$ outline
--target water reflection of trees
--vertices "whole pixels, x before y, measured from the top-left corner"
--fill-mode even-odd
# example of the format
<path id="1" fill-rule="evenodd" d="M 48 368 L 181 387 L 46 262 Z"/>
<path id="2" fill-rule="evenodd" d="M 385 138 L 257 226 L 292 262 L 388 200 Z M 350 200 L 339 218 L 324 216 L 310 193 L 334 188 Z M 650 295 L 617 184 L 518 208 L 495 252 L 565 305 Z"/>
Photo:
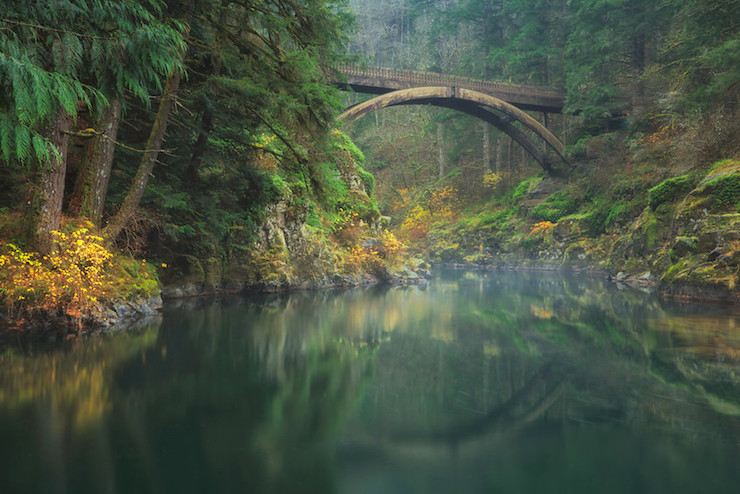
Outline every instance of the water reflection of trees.
<path id="1" fill-rule="evenodd" d="M 384 432 L 376 437 L 355 439 L 371 448 L 383 445 L 398 449 L 400 444 L 442 447 L 439 454 L 460 454 L 460 443 L 468 440 L 480 442 L 480 434 L 467 434 L 462 431 L 488 431 L 497 437 L 505 428 L 499 411 L 519 407 L 518 417 L 529 417 L 534 410 L 550 421 L 568 421 L 576 423 L 628 424 L 633 430 L 653 431 L 658 429 L 706 441 L 735 437 L 740 433 L 740 422 L 735 419 L 740 401 L 736 361 L 731 358 L 740 346 L 726 326 L 735 316 L 714 312 L 714 331 L 702 330 L 697 318 L 688 318 L 643 292 L 611 289 L 598 279 L 550 277 L 542 274 L 503 276 L 492 273 L 445 280 L 442 289 L 454 299 L 445 304 L 431 304 L 420 311 L 438 315 L 425 318 L 427 329 L 394 336 L 393 345 L 381 348 L 378 370 L 359 430 L 369 425 Z M 540 385 L 526 406 L 515 403 L 518 396 L 536 382 Z M 561 382 L 568 382 L 558 400 L 551 399 L 553 389 L 560 390 Z M 508 415 L 510 430 L 517 430 L 523 423 Z M 392 411 L 400 409 L 413 412 L 404 417 Z M 543 369 L 550 369 L 549 382 L 543 378 Z M 680 332 L 691 326 L 690 338 Z"/>
<path id="2" fill-rule="evenodd" d="M 135 489 L 153 490 L 167 478 L 168 487 L 183 491 L 259 491 L 266 492 L 331 490 L 327 449 L 334 431 L 347 419 L 370 374 L 374 352 L 384 332 L 375 324 L 364 324 L 365 313 L 352 301 L 352 296 L 339 297 L 328 293 L 316 295 L 297 294 L 262 298 L 257 303 L 238 298 L 207 306 L 197 311 L 172 309 L 166 316 L 156 347 L 151 349 L 146 370 L 136 363 L 119 369 L 116 376 L 121 401 L 136 401 L 137 407 L 129 411 L 126 423 L 140 431 L 137 435 L 145 439 L 123 464 L 129 468 L 146 470 L 146 458 L 159 458 L 156 469 L 149 467 L 147 476 Z M 193 488 L 207 479 L 209 484 Z"/>
<path id="3" fill-rule="evenodd" d="M 104 491 L 110 479 L 113 452 L 108 441 L 109 415 L 115 401 L 111 390 L 113 370 L 126 361 L 137 358 L 155 343 L 160 319 L 150 318 L 126 326 L 125 330 L 106 337 L 79 338 L 65 343 L 61 347 L 41 337 L 6 336 L 0 356 L 0 435 L 3 439 L 0 445 L 0 492 L 65 492 L 76 477 L 84 476 L 91 490 Z M 80 464 L 88 466 L 83 471 Z"/>
<path id="4" fill-rule="evenodd" d="M 199 306 L 168 307 L 162 326 L 146 334 L 146 343 L 127 352 L 117 347 L 118 339 L 85 340 L 85 344 L 103 349 L 92 357 L 76 348 L 65 355 L 63 370 L 54 364 L 59 352 L 52 352 L 48 359 L 28 360 L 13 373 L 5 374 L 4 384 L 15 376 L 22 380 L 12 387 L 6 384 L 1 390 L 29 398 L 17 406 L 20 414 L 35 406 L 39 413 L 29 417 L 16 441 L 5 442 L 2 449 L 17 447 L 29 453 L 11 468 L 30 474 L 45 454 L 43 449 L 54 449 L 44 484 L 34 483 L 34 476 L 14 473 L 1 482 L 26 482 L 22 491 L 44 491 L 50 486 L 73 492 L 101 492 L 113 487 L 125 492 L 305 491 L 332 491 L 326 453 L 332 434 L 346 420 L 372 371 L 371 365 L 375 349 L 387 335 L 383 322 L 374 321 L 357 300 L 365 295 L 301 294 L 269 297 L 237 298 L 211 303 L 199 301 Z M 58 369 L 79 388 L 64 394 L 71 399 L 48 402 L 34 389 L 48 386 L 50 370 L 31 369 L 32 364 Z M 98 414 L 79 427 L 68 431 L 70 420 L 57 417 L 85 411 L 90 395 L 99 401 Z M 98 386 L 90 386 L 90 394 L 80 389 L 89 373 L 97 377 Z M 7 414 L 9 399 L 0 400 L 1 413 Z M 42 429 L 41 442 L 30 431 Z M 59 431 L 49 435 L 49 427 Z M 30 451 L 38 441 L 38 450 Z"/>
<path id="5" fill-rule="evenodd" d="M 685 314 L 641 292 L 612 290 L 597 279 L 521 274 L 507 276 L 491 273 L 443 276 L 428 287 L 393 288 L 224 299 L 168 307 L 160 326 L 110 338 L 81 340 L 60 351 L 34 349 L 31 356 L 8 350 L 0 358 L 0 428 L 4 457 L 13 459 L 1 466 L 0 492 L 55 490 L 49 486 L 63 486 L 67 491 L 182 492 L 229 491 L 272 492 L 335 491 L 337 463 L 360 454 L 440 459 L 489 457 L 492 450 L 509 447 L 543 424 L 618 424 L 638 433 L 654 434 L 657 429 L 687 440 L 715 441 L 740 434 L 737 364 L 738 336 L 731 326 L 739 320 L 731 313 Z M 335 455 L 335 439 L 341 440 L 340 458 Z M 46 475 L 33 475 L 42 464 Z"/>

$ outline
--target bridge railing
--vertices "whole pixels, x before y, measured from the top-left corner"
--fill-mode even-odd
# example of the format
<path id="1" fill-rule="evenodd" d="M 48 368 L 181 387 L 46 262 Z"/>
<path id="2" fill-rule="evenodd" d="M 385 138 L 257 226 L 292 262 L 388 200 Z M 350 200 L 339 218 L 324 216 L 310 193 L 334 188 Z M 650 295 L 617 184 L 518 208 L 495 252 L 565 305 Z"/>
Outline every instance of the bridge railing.
<path id="1" fill-rule="evenodd" d="M 477 79 L 468 77 L 420 71 L 370 66 L 365 66 L 357 64 L 343 64 L 335 68 L 347 76 L 365 77 L 383 79 L 394 79 L 419 84 L 438 86 L 452 86 L 485 91 L 500 92 L 556 98 L 565 98 L 566 94 L 565 90 L 536 86 L 524 85 Z"/>

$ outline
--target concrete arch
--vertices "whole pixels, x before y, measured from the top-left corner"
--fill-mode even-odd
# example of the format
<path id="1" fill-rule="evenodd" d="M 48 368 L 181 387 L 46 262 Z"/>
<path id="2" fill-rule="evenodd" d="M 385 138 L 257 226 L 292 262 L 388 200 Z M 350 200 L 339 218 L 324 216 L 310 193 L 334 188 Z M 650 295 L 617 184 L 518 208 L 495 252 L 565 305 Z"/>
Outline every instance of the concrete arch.
<path id="1" fill-rule="evenodd" d="M 367 114 L 379 109 L 394 106 L 416 104 L 429 104 L 458 110 L 481 119 L 499 128 L 527 150 L 544 169 L 551 171 L 551 164 L 543 151 L 538 150 L 533 141 L 518 129 L 512 126 L 510 122 L 516 120 L 544 141 L 558 156 L 558 161 L 568 164 L 564 154 L 564 147 L 560 140 L 543 125 L 527 113 L 504 101 L 489 95 L 468 89 L 442 86 L 432 86 L 398 90 L 381 95 L 347 109 L 338 119 L 345 121 L 353 121 Z M 504 118 L 486 109 L 491 108 L 503 114 Z"/>

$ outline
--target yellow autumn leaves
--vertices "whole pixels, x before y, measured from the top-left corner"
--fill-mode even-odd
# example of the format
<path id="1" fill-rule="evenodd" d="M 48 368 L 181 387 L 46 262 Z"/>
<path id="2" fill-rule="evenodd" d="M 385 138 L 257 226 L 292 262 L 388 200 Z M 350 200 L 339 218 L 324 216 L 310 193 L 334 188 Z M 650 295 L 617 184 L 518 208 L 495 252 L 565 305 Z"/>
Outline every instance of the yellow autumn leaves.
<path id="1" fill-rule="evenodd" d="M 114 291 L 119 277 L 113 276 L 109 265 L 113 255 L 103 243 L 103 238 L 94 234 L 90 222 L 67 222 L 61 230 L 53 232 L 53 247 L 50 254 L 43 256 L 27 252 L 13 244 L 3 245 L 0 256 L 0 301 L 12 311 L 30 315 L 37 311 L 60 311 L 79 323 L 82 317 L 100 310 L 96 303 L 101 299 L 109 297 Z"/>

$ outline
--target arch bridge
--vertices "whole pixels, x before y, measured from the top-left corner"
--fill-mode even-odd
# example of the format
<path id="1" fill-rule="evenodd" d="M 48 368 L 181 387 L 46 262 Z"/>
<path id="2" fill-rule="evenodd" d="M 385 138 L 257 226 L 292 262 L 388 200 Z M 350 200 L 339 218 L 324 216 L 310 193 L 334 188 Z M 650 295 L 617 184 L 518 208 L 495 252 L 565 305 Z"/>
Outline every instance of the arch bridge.
<path id="1" fill-rule="evenodd" d="M 346 80 L 336 82 L 337 87 L 347 90 L 378 95 L 369 100 L 350 107 L 339 116 L 340 121 L 353 121 L 378 109 L 395 106 L 425 104 L 458 110 L 485 121 L 508 135 L 519 144 L 548 172 L 555 172 L 554 164 L 568 164 L 562 143 L 545 125 L 526 112 L 562 113 L 565 100 L 565 91 L 556 89 L 512 84 L 425 72 L 374 67 L 363 68 L 355 65 L 346 65 L 338 68 L 339 73 L 343 74 Z M 544 147 L 537 145 L 531 136 L 545 143 Z M 515 126 L 514 122 L 520 122 L 520 127 Z"/>

